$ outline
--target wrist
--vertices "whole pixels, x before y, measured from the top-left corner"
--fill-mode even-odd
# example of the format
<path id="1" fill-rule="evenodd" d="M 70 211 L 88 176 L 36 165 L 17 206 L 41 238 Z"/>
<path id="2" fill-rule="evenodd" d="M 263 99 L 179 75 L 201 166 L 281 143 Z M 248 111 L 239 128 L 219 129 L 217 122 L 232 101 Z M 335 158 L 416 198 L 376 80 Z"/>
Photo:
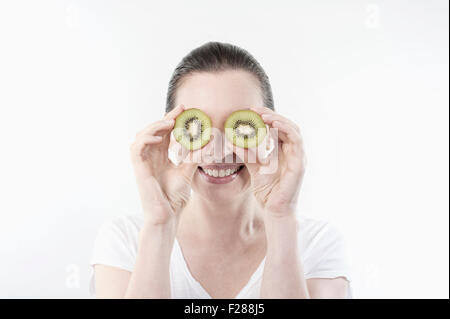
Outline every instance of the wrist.
<path id="1" fill-rule="evenodd" d="M 272 226 L 276 227 L 281 225 L 285 227 L 289 227 L 289 225 L 296 225 L 297 221 L 295 210 L 291 209 L 292 210 L 280 210 L 274 211 L 276 210 L 265 209 L 264 218 L 265 225 L 270 227 Z"/>
<path id="2" fill-rule="evenodd" d="M 265 215 L 273 217 L 274 219 L 287 217 L 292 216 L 295 218 L 296 206 L 295 204 L 284 204 L 280 205 L 276 205 L 276 207 L 270 206 L 272 207 L 265 207 L 264 209 L 266 213 Z"/>
<path id="3" fill-rule="evenodd" d="M 143 251 L 148 255 L 155 255 L 160 256 L 157 258 L 165 258 L 169 260 L 175 238 L 177 226 L 175 222 L 168 223 L 164 224 L 156 224 L 149 220 L 145 220 L 144 224 L 139 233 L 138 245 L 139 250 Z"/>
<path id="4" fill-rule="evenodd" d="M 267 247 L 267 255 L 276 258 L 285 259 L 290 257 L 297 258 L 298 248 L 298 231 L 297 222 L 295 214 L 291 214 L 283 216 L 277 215 L 266 214 L 264 219 Z"/>
<path id="5" fill-rule="evenodd" d="M 172 209 L 169 203 L 157 203 L 153 202 L 153 203 L 145 205 L 148 207 L 145 209 L 143 209 L 144 221 L 144 225 L 150 228 L 154 226 L 159 228 L 166 229 L 172 227 L 177 224 L 179 214 L 175 213 Z"/>
<path id="6" fill-rule="evenodd" d="M 150 217 L 145 217 L 144 222 L 139 234 L 139 239 L 142 240 L 152 239 L 152 238 L 156 239 L 161 237 L 166 239 L 171 237 L 175 237 L 177 226 L 177 221 L 174 217 L 164 222 L 160 222 L 159 220 L 155 220 Z"/>

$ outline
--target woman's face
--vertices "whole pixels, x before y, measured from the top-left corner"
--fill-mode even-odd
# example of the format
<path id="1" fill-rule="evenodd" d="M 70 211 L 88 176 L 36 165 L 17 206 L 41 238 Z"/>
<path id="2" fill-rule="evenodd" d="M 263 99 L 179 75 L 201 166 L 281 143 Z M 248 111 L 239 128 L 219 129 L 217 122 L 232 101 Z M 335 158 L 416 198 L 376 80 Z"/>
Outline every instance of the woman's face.
<path id="1" fill-rule="evenodd" d="M 199 108 L 209 116 L 212 123 L 214 138 L 210 143 L 209 150 L 213 148 L 214 156 L 212 160 L 198 162 L 198 167 L 193 179 L 192 186 L 194 192 L 207 199 L 219 202 L 234 200 L 239 196 L 247 196 L 250 183 L 250 177 L 242 159 L 233 152 L 232 148 L 226 147 L 227 143 L 216 143 L 220 139 L 224 142 L 224 124 L 227 118 L 232 112 L 254 106 L 264 106 L 258 80 L 250 73 L 239 70 L 230 70 L 217 73 L 202 72 L 193 74 L 183 79 L 176 95 L 176 105 L 182 104 L 187 108 Z"/>

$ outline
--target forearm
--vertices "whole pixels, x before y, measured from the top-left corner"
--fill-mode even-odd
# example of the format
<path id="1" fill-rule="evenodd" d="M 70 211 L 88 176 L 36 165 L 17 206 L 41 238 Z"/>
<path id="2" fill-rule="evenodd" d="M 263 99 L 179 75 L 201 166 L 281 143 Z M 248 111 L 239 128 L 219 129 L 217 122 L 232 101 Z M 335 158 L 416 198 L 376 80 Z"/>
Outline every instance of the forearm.
<path id="1" fill-rule="evenodd" d="M 170 298 L 170 276 L 169 271 L 170 257 L 175 237 L 176 226 L 172 224 L 162 225 L 163 224 L 155 225 L 150 222 L 146 222 L 140 233 L 139 238 L 138 249 L 135 268 L 131 276 L 129 284 L 126 291 L 125 298 Z"/>
<path id="2" fill-rule="evenodd" d="M 274 217 L 266 213 L 265 220 L 265 227 L 267 242 L 267 252 L 261 287 L 261 298 L 309 298 L 307 286 L 304 276 L 300 258 L 297 240 L 297 226 L 294 214 L 282 217 Z"/>

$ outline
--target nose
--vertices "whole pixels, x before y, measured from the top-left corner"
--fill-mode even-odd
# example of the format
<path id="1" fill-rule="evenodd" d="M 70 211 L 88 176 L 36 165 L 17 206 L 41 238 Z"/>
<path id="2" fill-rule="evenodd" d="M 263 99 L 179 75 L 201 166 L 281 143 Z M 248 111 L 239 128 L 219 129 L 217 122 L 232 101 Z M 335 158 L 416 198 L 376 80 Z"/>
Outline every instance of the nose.
<path id="1" fill-rule="evenodd" d="M 211 128 L 211 137 L 209 142 L 202 148 L 192 152 L 184 148 L 178 141 L 177 143 L 172 133 L 170 137 L 170 143 L 168 149 L 168 158 L 176 167 L 183 161 L 193 162 L 206 164 L 211 163 L 234 163 L 234 155 L 233 148 L 229 141 L 225 138 L 225 134 L 219 129 L 215 128 Z"/>
<path id="2" fill-rule="evenodd" d="M 216 128 L 212 128 L 211 136 L 212 140 L 210 143 L 211 144 L 208 150 L 209 152 L 211 162 L 216 163 L 232 163 L 234 154 L 232 145 L 228 141 L 225 136 L 224 132 Z"/>

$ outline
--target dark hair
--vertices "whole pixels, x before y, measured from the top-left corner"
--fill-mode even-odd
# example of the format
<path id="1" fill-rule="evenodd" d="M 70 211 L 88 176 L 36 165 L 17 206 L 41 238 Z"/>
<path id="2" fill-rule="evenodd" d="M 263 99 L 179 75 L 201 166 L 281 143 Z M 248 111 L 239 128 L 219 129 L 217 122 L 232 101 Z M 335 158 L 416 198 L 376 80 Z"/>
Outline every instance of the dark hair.
<path id="1" fill-rule="evenodd" d="M 250 53 L 239 47 L 228 43 L 212 42 L 208 42 L 192 51 L 182 59 L 175 69 L 170 80 L 169 85 L 166 102 L 166 113 L 174 108 L 176 91 L 182 78 L 194 72 L 218 72 L 228 70 L 242 70 L 247 71 L 255 76 L 259 80 L 264 104 L 267 107 L 274 110 L 274 105 L 271 87 L 268 77 L 262 67 Z"/>

